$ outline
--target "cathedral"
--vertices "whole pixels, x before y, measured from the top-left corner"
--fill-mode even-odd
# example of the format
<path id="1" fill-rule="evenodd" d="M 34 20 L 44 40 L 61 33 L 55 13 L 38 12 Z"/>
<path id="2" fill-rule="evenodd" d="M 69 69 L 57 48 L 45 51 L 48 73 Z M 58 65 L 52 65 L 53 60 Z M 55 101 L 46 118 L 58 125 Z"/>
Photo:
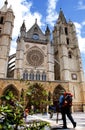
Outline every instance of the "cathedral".
<path id="1" fill-rule="evenodd" d="M 17 41 L 16 53 L 11 55 L 9 55 L 11 45 L 12 37 L 12 33 L 14 26 L 14 20 L 16 16 L 15 16 L 11 7 L 8 7 L 8 3 L 7 0 L 6 0 L 3 6 L 0 10 L 0 95 L 2 95 L 9 89 L 14 92 L 15 95 L 19 98 L 22 91 L 23 90 L 25 90 L 29 88 L 29 83 L 36 84 L 37 84 L 39 88 L 39 84 L 42 84 L 43 88 L 48 94 L 50 93 L 52 102 L 53 101 L 58 100 L 59 97 L 62 92 L 67 91 L 72 93 L 73 95 L 73 111 L 85 111 L 85 85 L 84 72 L 82 67 L 82 63 L 81 56 L 78 44 L 78 39 L 76 35 L 76 29 L 74 24 L 71 20 L 67 21 L 62 10 L 60 9 L 59 15 L 53 28 L 53 30 L 50 30 L 48 25 L 47 25 L 44 33 L 38 25 L 37 20 L 37 18 L 34 22 L 34 25 L 27 31 L 24 20 L 20 28 L 20 33 L 17 37 L 16 43 Z"/>

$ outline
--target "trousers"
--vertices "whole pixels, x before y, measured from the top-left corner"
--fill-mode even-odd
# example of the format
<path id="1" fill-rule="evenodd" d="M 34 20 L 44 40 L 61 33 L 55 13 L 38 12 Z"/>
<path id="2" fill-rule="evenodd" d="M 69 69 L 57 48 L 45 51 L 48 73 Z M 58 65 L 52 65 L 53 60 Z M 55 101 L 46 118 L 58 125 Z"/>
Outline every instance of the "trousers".
<path id="1" fill-rule="evenodd" d="M 60 109 L 62 110 L 61 111 L 63 123 L 64 128 L 65 127 L 67 127 L 66 117 L 66 115 L 74 126 L 74 124 L 75 122 L 71 114 L 71 107 L 64 107 Z"/>

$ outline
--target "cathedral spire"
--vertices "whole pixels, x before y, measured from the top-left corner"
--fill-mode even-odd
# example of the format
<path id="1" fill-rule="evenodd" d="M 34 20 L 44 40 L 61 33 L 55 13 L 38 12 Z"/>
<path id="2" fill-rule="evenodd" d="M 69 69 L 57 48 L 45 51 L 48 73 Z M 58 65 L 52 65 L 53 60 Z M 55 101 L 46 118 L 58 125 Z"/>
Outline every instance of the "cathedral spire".
<path id="1" fill-rule="evenodd" d="M 63 12 L 61 8 L 60 9 L 59 15 L 57 23 L 62 22 L 63 23 L 67 23 L 66 19 Z"/>
<path id="2" fill-rule="evenodd" d="M 45 33 L 46 36 L 48 41 L 50 41 L 50 30 L 48 26 L 49 25 L 47 25 Z"/>
<path id="3" fill-rule="evenodd" d="M 0 9 L 1 12 L 6 12 L 7 10 L 7 4 L 8 4 L 7 0 L 4 2 L 4 6 Z"/>
<path id="4" fill-rule="evenodd" d="M 3 3 L 6 5 L 8 4 L 7 0 Z"/>
<path id="5" fill-rule="evenodd" d="M 45 33 L 46 35 L 49 34 L 50 34 L 50 30 L 48 26 L 49 25 L 47 25 Z"/>
<path id="6" fill-rule="evenodd" d="M 21 27 L 21 31 L 26 31 L 25 22 L 24 20 Z"/>
<path id="7" fill-rule="evenodd" d="M 37 24 L 37 17 L 35 20 L 35 24 Z"/>
<path id="8" fill-rule="evenodd" d="M 23 38 L 25 35 L 26 29 L 25 22 L 24 20 L 20 29 L 21 35 Z"/>

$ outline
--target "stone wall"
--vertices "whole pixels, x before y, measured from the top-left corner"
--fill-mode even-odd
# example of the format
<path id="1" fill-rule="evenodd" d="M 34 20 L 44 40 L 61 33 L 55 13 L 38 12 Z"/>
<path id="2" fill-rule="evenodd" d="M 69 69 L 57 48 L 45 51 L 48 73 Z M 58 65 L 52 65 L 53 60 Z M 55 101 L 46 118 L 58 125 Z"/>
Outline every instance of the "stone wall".
<path id="1" fill-rule="evenodd" d="M 49 82 L 51 81 L 46 82 L 40 81 L 42 82 L 38 81 L 40 82 L 36 81 L 29 81 L 31 80 L 26 81 L 22 80 L 6 79 L 0 79 L 0 96 L 9 88 L 12 86 L 14 87 L 12 88 L 14 88 L 16 92 L 18 97 L 20 97 L 21 92 L 22 88 L 23 90 L 27 90 L 28 89 L 30 84 L 38 83 L 43 85 L 42 86 L 47 92 L 51 92 L 52 96 L 55 90 L 56 89 L 60 86 L 66 91 L 68 91 L 72 93 L 73 95 L 73 111 L 85 111 L 84 108 L 85 101 L 83 100 L 85 99 L 84 96 L 85 94 L 84 93 L 85 91 L 83 91 L 82 86 L 82 84 L 80 87 L 79 83 L 73 83 L 65 82 L 57 81 Z M 84 84 L 83 85 L 84 87 Z"/>

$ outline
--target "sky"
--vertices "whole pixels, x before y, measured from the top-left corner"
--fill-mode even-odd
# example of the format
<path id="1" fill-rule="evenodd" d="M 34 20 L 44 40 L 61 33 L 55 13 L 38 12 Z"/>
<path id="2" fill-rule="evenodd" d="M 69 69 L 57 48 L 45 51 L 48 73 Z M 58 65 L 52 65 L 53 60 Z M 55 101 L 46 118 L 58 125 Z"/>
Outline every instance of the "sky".
<path id="1" fill-rule="evenodd" d="M 69 19 L 75 24 L 77 36 L 78 37 L 78 41 L 81 54 L 82 61 L 82 65 L 84 70 L 84 76 L 85 74 L 85 0 L 7 0 L 8 2 L 8 7 L 12 6 L 11 7 L 13 10 L 15 16 L 13 32 L 12 36 L 11 49 L 10 54 L 11 54 L 15 53 L 16 49 L 16 40 L 20 32 L 20 28 L 23 22 L 24 21 L 25 21 L 26 29 L 27 32 L 32 26 L 35 22 L 36 17 L 37 18 L 37 22 L 41 29 L 42 29 L 44 33 L 47 25 L 48 25 L 50 29 L 51 30 L 52 30 L 57 20 L 59 14 L 60 8 L 61 8 L 67 21 L 69 21 Z M 0 8 L 4 5 L 4 1 L 6 0 L 0 0 Z"/>

